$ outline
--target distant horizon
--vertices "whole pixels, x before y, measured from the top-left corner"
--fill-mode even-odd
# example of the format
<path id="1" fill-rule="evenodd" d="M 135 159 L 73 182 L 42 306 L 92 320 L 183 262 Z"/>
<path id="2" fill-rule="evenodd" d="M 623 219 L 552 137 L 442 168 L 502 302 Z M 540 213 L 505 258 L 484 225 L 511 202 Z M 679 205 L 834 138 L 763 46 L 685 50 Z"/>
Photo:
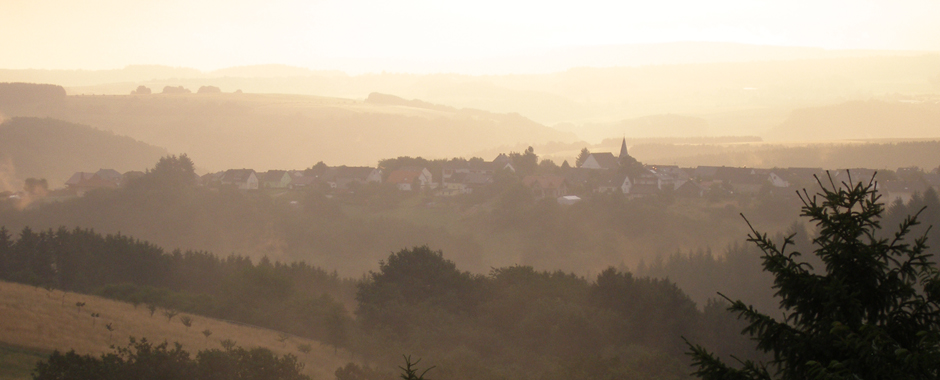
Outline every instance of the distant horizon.
<path id="1" fill-rule="evenodd" d="M 53 0 L 34 2 L 11 0 L 0 5 L 4 20 L 0 25 L 2 59 L 0 67 L 14 69 L 114 69 L 133 64 L 154 64 L 210 71 L 228 67 L 275 63 L 320 70 L 339 69 L 348 73 L 384 72 L 437 73 L 441 72 L 522 74 L 558 70 L 559 64 L 521 59 L 583 48 L 702 41 L 782 47 L 805 47 L 831 50 L 940 51 L 940 32 L 935 19 L 940 12 L 940 2 L 927 0 L 865 1 L 829 0 L 796 0 L 785 2 L 756 2 L 744 0 L 719 0 L 708 2 L 677 0 L 647 3 L 592 0 L 576 4 L 534 2 L 527 0 L 479 0 L 472 2 L 437 2 L 429 0 L 378 1 L 374 0 L 336 1 L 276 0 L 262 4 L 244 0 L 129 2 L 117 0 L 92 0 L 88 2 Z M 579 56 L 554 57 L 571 60 Z"/>
<path id="2" fill-rule="evenodd" d="M 188 65 L 176 65 L 165 63 L 131 63 L 110 67 L 49 68 L 45 67 L 8 67 L 0 66 L 0 70 L 29 71 L 55 71 L 78 72 L 117 71 L 138 68 L 158 68 L 180 70 L 194 70 L 204 75 L 227 70 L 263 68 L 301 70 L 316 72 L 338 72 L 351 76 L 384 74 L 423 75 L 467 75 L 471 76 L 528 75 L 548 74 L 582 68 L 637 67 L 655 65 L 672 65 L 749 62 L 884 56 L 903 56 L 940 54 L 940 50 L 840 48 L 829 48 L 809 46 L 758 44 L 718 41 L 690 41 L 681 41 L 619 44 L 574 45 L 533 51 L 526 54 L 486 57 L 476 59 L 423 62 L 425 70 L 408 70 L 407 67 L 421 67 L 405 60 L 397 61 L 393 67 L 368 69 L 370 62 L 380 61 L 387 66 L 391 61 L 377 58 L 324 58 L 323 62 L 334 62 L 316 66 L 276 62 L 249 63 L 207 68 Z M 724 52 L 710 52 L 713 57 L 676 57 L 675 55 L 691 47 L 698 47 L 697 53 L 703 48 L 717 46 L 742 49 L 764 49 L 764 52 L 750 51 L 739 52 L 739 57 L 720 57 Z M 541 59 L 564 57 L 576 63 L 542 63 L 541 70 L 507 71 L 506 67 L 519 66 Z M 590 53 L 594 56 L 567 57 L 573 52 Z M 782 56 L 787 53 L 803 53 L 792 57 Z M 650 49 L 666 50 L 662 52 L 655 52 L 650 56 Z M 461 66 L 465 68 L 474 67 L 470 70 L 453 69 Z M 656 53 L 668 57 L 656 57 Z M 272 75 L 276 77 L 289 75 Z"/>

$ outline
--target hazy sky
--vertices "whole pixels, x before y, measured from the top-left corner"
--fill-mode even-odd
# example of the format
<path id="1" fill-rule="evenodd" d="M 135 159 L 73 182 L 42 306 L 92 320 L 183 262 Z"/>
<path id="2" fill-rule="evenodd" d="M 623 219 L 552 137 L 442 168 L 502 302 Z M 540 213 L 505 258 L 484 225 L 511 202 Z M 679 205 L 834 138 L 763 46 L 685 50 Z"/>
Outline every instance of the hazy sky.
<path id="1" fill-rule="evenodd" d="M 130 64 L 157 64 L 192 67 L 207 70 L 243 65 L 277 63 L 320 69 L 336 69 L 348 64 L 347 71 L 379 71 L 389 65 L 413 62 L 418 72 L 439 63 L 481 58 L 531 54 L 548 49 L 570 46 L 688 41 L 721 41 L 773 45 L 822 47 L 832 49 L 900 49 L 940 51 L 940 0 L 817 1 L 807 0 L 577 1 L 558 2 L 495 0 L 456 1 L 318 0 L 220 1 L 173 0 L 0 0 L 0 68 L 96 69 L 120 68 Z"/>

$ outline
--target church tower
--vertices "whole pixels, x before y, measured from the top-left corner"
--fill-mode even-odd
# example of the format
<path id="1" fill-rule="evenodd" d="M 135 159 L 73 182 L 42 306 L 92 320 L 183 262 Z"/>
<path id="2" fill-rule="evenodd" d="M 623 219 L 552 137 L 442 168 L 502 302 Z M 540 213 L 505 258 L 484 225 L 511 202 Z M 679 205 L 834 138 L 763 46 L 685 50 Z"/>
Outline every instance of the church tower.
<path id="1" fill-rule="evenodd" d="M 619 158 L 622 163 L 626 157 L 630 157 L 627 151 L 627 145 L 626 147 L 625 136 L 622 141 L 621 150 L 620 148 Z"/>

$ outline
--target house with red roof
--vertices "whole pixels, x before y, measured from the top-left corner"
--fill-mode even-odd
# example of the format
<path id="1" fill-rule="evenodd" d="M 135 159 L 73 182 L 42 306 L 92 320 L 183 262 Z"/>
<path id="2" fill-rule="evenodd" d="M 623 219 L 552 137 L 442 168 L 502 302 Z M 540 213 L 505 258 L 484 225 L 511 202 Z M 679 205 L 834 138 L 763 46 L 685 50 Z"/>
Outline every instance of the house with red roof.
<path id="1" fill-rule="evenodd" d="M 425 168 L 411 167 L 403 167 L 390 173 L 386 182 L 393 184 L 401 191 L 410 191 L 421 190 L 427 188 L 433 188 L 432 176 L 429 170 Z"/>

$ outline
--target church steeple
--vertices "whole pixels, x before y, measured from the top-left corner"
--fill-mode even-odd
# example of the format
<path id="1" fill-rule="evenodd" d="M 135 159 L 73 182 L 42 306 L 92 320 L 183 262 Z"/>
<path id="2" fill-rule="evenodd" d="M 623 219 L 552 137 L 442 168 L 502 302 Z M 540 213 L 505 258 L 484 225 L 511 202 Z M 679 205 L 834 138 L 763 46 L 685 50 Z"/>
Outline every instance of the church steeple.
<path id="1" fill-rule="evenodd" d="M 618 158 L 621 160 L 629 156 L 627 150 L 626 142 L 624 137 L 622 141 L 621 149 Z"/>

